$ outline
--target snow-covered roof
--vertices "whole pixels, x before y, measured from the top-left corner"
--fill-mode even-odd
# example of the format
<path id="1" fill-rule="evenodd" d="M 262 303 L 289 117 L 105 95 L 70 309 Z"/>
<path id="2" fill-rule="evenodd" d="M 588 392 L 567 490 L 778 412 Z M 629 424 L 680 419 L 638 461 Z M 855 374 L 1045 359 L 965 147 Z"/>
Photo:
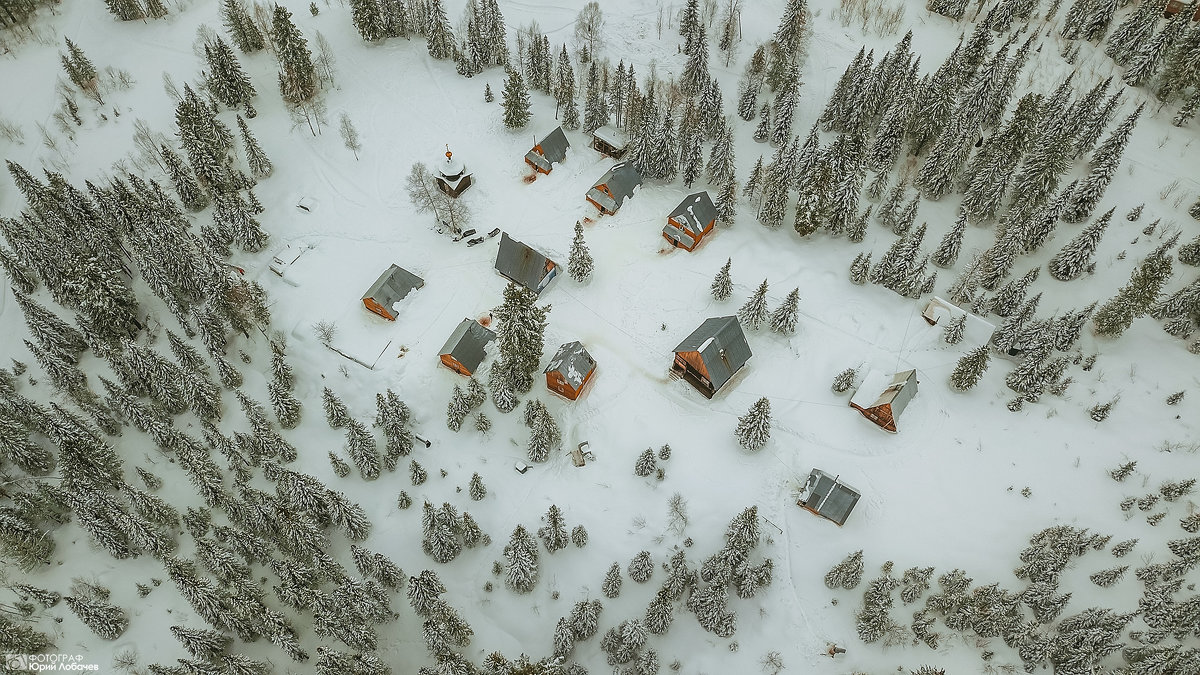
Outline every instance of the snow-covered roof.
<path id="1" fill-rule="evenodd" d="M 363 296 L 362 300 L 371 299 L 388 310 L 394 309 L 394 304 L 405 297 L 413 290 L 423 287 L 424 283 L 422 279 L 393 263 L 369 288 Z"/>
<path id="2" fill-rule="evenodd" d="M 922 316 L 929 322 L 943 327 L 951 320 L 965 315 L 967 317 L 964 328 L 964 338 L 969 342 L 977 344 L 986 344 L 995 330 L 995 325 L 988 321 L 959 307 L 946 299 L 933 295 L 922 312 Z"/>
<path id="3" fill-rule="evenodd" d="M 598 127 L 593 133 L 593 137 L 618 150 L 625 148 L 629 142 L 628 138 L 625 133 L 618 129 L 609 125 Z"/>
<path id="4" fill-rule="evenodd" d="M 512 238 L 505 232 L 502 236 L 495 264 L 495 268 L 501 275 L 522 286 L 537 293 L 543 289 L 542 282 L 557 266 L 552 260 L 525 244 Z"/>
<path id="5" fill-rule="evenodd" d="M 706 191 L 701 191 L 687 196 L 669 215 L 669 219 L 681 225 L 686 233 L 694 239 L 699 237 L 706 227 L 716 219 L 716 208 Z"/>
<path id="6" fill-rule="evenodd" d="M 807 478 L 798 500 L 799 504 L 840 525 L 844 523 L 861 497 L 861 493 L 827 472 L 814 468 Z"/>
<path id="7" fill-rule="evenodd" d="M 561 126 L 556 128 L 544 137 L 539 143 L 542 152 L 541 153 L 551 164 L 563 161 L 570 144 Z"/>
<path id="8" fill-rule="evenodd" d="M 606 186 L 611 195 L 618 209 L 626 198 L 633 195 L 636 188 L 642 184 L 643 178 L 642 172 L 633 161 L 624 161 L 616 164 L 595 183 L 588 196 L 599 190 L 595 189 L 602 185 Z"/>
<path id="9" fill-rule="evenodd" d="M 586 377 L 596 366 L 596 362 L 578 340 L 564 344 L 560 347 L 551 360 L 544 373 L 559 372 L 572 388 L 578 389 Z"/>
<path id="10" fill-rule="evenodd" d="M 867 374 L 851 399 L 850 404 L 855 407 L 866 409 L 873 408 L 890 403 L 893 418 L 898 418 L 901 413 L 917 391 L 917 383 L 915 370 L 908 370 L 889 375 L 885 371 L 872 370 Z"/>
<path id="11" fill-rule="evenodd" d="M 708 372 L 708 378 L 712 384 L 714 390 L 718 389 L 736 373 L 748 360 L 752 354 L 736 316 L 709 318 L 675 348 L 674 352 L 698 352 Z"/>
<path id="12" fill-rule="evenodd" d="M 485 357 L 486 353 L 485 348 L 488 343 L 495 339 L 495 333 L 472 319 L 466 317 L 455 329 L 440 351 L 440 355 L 450 355 L 471 372 L 475 372 Z"/>
<path id="13" fill-rule="evenodd" d="M 448 179 L 458 177 L 465 172 L 465 166 L 461 161 L 449 155 L 438 167 L 439 174 L 444 178 Z"/>

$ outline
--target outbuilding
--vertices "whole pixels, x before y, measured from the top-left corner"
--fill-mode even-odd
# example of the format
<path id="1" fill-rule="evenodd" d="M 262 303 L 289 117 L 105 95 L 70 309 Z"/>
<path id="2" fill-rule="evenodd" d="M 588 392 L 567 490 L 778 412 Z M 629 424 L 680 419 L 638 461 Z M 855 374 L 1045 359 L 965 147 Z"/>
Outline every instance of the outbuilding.
<path id="1" fill-rule="evenodd" d="M 714 229 L 717 211 L 706 190 L 688 196 L 672 211 L 663 230 L 663 236 L 675 246 L 692 252 L 700 243 L 704 236 Z"/>
<path id="2" fill-rule="evenodd" d="M 444 345 L 440 353 L 441 363 L 461 375 L 470 376 L 475 372 L 486 355 L 485 346 L 496 338 L 495 333 L 475 320 L 466 317 L 456 328 Z"/>
<path id="3" fill-rule="evenodd" d="M 816 468 L 809 473 L 796 504 L 815 514 L 830 520 L 840 526 L 844 524 L 862 495 L 859 491 L 840 481 L 838 477 Z"/>
<path id="4" fill-rule="evenodd" d="M 424 283 L 422 279 L 393 263 L 389 269 L 383 272 L 362 297 L 362 301 L 366 309 L 384 318 L 392 321 L 396 320 L 396 310 L 394 305 L 405 297 L 412 291 L 423 287 Z"/>
<path id="5" fill-rule="evenodd" d="M 532 148 L 525 157 L 525 162 L 538 172 L 544 174 L 550 174 L 554 164 L 563 161 L 570 144 L 561 126 L 557 127 Z"/>
<path id="6" fill-rule="evenodd" d="M 593 131 L 592 147 L 602 154 L 619 160 L 626 152 L 629 144 L 629 140 L 626 134 L 620 130 L 610 125 L 604 125 Z"/>
<path id="7" fill-rule="evenodd" d="M 590 190 L 586 193 L 585 198 L 603 213 L 608 215 L 615 214 L 627 198 L 632 196 L 644 179 L 641 171 L 632 160 L 616 164 L 598 180 Z"/>
<path id="8" fill-rule="evenodd" d="M 868 373 L 850 401 L 850 406 L 856 409 L 865 417 L 886 431 L 893 433 L 897 432 L 896 421 L 916 394 L 918 383 L 915 370 L 901 371 L 889 376 L 883 371 L 873 371 Z"/>
<path id="9" fill-rule="evenodd" d="M 513 282 L 539 294 L 543 291 L 553 278 L 558 274 L 559 265 L 541 253 L 521 242 L 512 238 L 505 232 L 502 236 L 494 268 L 503 276 Z"/>
<path id="10" fill-rule="evenodd" d="M 708 318 L 675 348 L 671 373 L 685 379 L 708 398 L 712 398 L 746 363 L 752 354 L 736 316 Z"/>
<path id="11" fill-rule="evenodd" d="M 549 389 L 571 400 L 576 400 L 592 377 L 596 369 L 597 363 L 578 340 L 561 345 L 544 371 Z"/>

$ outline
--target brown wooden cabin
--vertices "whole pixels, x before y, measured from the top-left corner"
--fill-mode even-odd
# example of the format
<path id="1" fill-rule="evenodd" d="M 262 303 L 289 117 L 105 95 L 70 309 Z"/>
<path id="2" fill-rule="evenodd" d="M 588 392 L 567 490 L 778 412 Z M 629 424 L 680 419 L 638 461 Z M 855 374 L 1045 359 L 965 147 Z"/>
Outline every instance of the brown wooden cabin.
<path id="1" fill-rule="evenodd" d="M 667 224 L 664 228 L 662 234 L 672 245 L 691 252 L 699 245 L 701 241 L 715 227 L 716 209 L 707 192 L 702 191 L 688 196 L 669 214 Z"/>
<path id="2" fill-rule="evenodd" d="M 408 295 L 411 291 L 423 287 L 424 283 L 422 279 L 393 263 L 389 269 L 384 271 L 361 298 L 366 309 L 390 321 L 395 321 L 396 315 L 394 304 Z"/>
<path id="3" fill-rule="evenodd" d="M 602 154 L 618 160 L 626 153 L 629 145 L 628 137 L 621 131 L 609 125 L 599 127 L 593 131 L 592 147 Z"/>
<path id="4" fill-rule="evenodd" d="M 585 199 L 596 207 L 601 213 L 609 215 L 615 214 L 627 198 L 631 197 L 642 183 L 644 178 L 640 169 L 632 160 L 616 164 L 598 180 L 586 194 Z"/>
<path id="5" fill-rule="evenodd" d="M 565 159 L 566 151 L 571 146 L 561 126 L 556 128 L 531 149 L 525 157 L 525 162 L 531 166 L 537 173 L 549 174 L 553 168 L 553 164 L 561 162 Z"/>
<path id="6" fill-rule="evenodd" d="M 486 355 L 485 346 L 496 337 L 495 333 L 472 319 L 466 318 L 458 325 L 441 350 L 440 357 L 442 364 L 461 375 L 470 376 L 476 371 Z"/>
<path id="7" fill-rule="evenodd" d="M 597 366 L 596 362 L 578 340 L 562 345 L 551 360 L 544 372 L 547 377 L 547 388 L 573 401 L 577 399 L 594 374 Z"/>
<path id="8" fill-rule="evenodd" d="M 452 153 L 448 148 L 445 154 L 446 160 L 438 166 L 438 172 L 434 177 L 438 189 L 452 198 L 456 198 L 468 189 L 473 183 L 473 174 L 467 171 L 465 166 L 461 161 L 453 159 Z"/>
<path id="9" fill-rule="evenodd" d="M 736 316 L 709 318 L 675 348 L 672 374 L 683 378 L 708 398 L 712 398 L 745 364 L 752 354 Z"/>
<path id="10" fill-rule="evenodd" d="M 917 382 L 915 370 L 908 370 L 896 373 L 890 377 L 881 371 L 872 371 L 868 373 L 863 382 L 852 397 L 849 405 L 857 410 L 865 417 L 881 428 L 892 433 L 897 433 L 896 420 L 917 392 Z"/>
<path id="11" fill-rule="evenodd" d="M 1168 18 L 1172 17 L 1190 5 L 1179 0 L 1168 0 L 1163 12 L 1164 16 Z M 1194 3 L 1195 8 L 1191 21 L 1200 21 L 1200 3 Z"/>

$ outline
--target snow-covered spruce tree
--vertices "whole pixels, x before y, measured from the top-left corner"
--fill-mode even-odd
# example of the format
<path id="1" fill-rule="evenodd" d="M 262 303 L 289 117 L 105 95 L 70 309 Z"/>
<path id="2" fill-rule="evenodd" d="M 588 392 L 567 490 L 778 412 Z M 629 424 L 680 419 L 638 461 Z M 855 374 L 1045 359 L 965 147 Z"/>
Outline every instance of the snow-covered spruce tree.
<path id="1" fill-rule="evenodd" d="M 450 430 L 456 432 L 460 430 L 463 422 L 471 411 L 466 399 L 466 396 L 461 387 L 456 384 L 452 392 L 447 408 L 447 425 Z"/>
<path id="2" fill-rule="evenodd" d="M 649 476 L 655 472 L 657 468 L 657 463 L 652 448 L 646 448 L 639 456 L 635 463 L 634 470 L 635 475 L 642 477 Z"/>
<path id="3" fill-rule="evenodd" d="M 793 333 L 797 324 L 798 314 L 799 290 L 796 288 L 791 291 L 783 302 L 770 316 L 770 326 L 772 331 L 782 333 Z"/>
<path id="4" fill-rule="evenodd" d="M 939 268 L 948 269 L 956 263 L 961 249 L 966 222 L 966 213 L 961 211 L 950 231 L 945 235 L 932 255 L 930 261 Z"/>
<path id="5" fill-rule="evenodd" d="M 507 364 L 498 359 L 492 363 L 489 369 L 488 386 L 493 404 L 502 413 L 511 412 L 519 404 Z"/>
<path id="6" fill-rule="evenodd" d="M 560 550 L 566 548 L 569 542 L 568 534 L 561 511 L 557 506 L 552 504 L 544 517 L 546 524 L 536 532 L 550 554 Z"/>
<path id="7" fill-rule="evenodd" d="M 140 3 L 136 0 L 105 0 L 105 3 L 110 12 L 123 21 L 145 19 L 146 15 Z"/>
<path id="8" fill-rule="evenodd" d="M 161 144 L 160 149 L 160 154 L 163 159 L 167 173 L 183 206 L 189 211 L 196 212 L 208 206 L 210 202 L 208 195 L 202 190 L 193 174 L 184 163 L 183 159 L 166 144 Z"/>
<path id="9" fill-rule="evenodd" d="M 1196 235 L 1198 236 L 1180 247 L 1177 251 L 1177 257 L 1180 263 L 1192 266 L 1200 266 L 1200 235 Z"/>
<path id="10" fill-rule="evenodd" d="M 769 318 L 766 295 L 768 288 L 768 282 L 764 279 L 756 291 L 738 311 L 738 318 L 750 328 L 756 330 Z"/>
<path id="11" fill-rule="evenodd" d="M 352 23 L 363 39 L 369 42 L 377 41 L 388 37 L 386 22 L 380 6 L 377 0 L 350 0 L 350 6 Z"/>
<path id="12" fill-rule="evenodd" d="M 589 65 L 586 83 L 583 122 L 583 131 L 588 134 L 609 123 L 610 117 L 607 101 L 602 90 L 602 73 L 594 59 Z"/>
<path id="13" fill-rule="evenodd" d="M 220 36 L 204 45 L 205 56 L 209 67 L 206 80 L 206 87 L 209 93 L 228 108 L 235 109 L 250 105 L 251 101 L 257 93 L 250 79 L 242 69 L 232 49 Z"/>
<path id="14" fill-rule="evenodd" d="M 530 391 L 533 382 L 532 375 L 538 368 L 544 344 L 544 333 L 547 322 L 546 315 L 550 309 L 549 305 L 538 307 L 536 294 L 511 282 L 505 289 L 503 303 L 493 311 L 499 323 L 497 338 L 502 366 L 511 388 L 520 392 Z M 497 386 L 489 383 L 495 401 Z"/>
<path id="15" fill-rule="evenodd" d="M 45 349 L 72 363 L 78 363 L 80 354 L 88 348 L 85 337 L 80 331 L 63 320 L 27 295 L 16 293 L 15 298 L 22 311 L 31 334 Z"/>
<path id="16" fill-rule="evenodd" d="M 523 128 L 531 118 L 531 104 L 527 88 L 519 71 L 515 69 L 509 69 L 501 96 L 501 103 L 503 110 L 503 121 L 506 127 L 510 129 Z"/>
<path id="17" fill-rule="evenodd" d="M 756 451 L 762 448 L 770 438 L 771 413 L 769 400 L 765 396 L 753 404 L 747 413 L 738 419 L 738 424 L 734 431 L 740 446 L 748 450 Z"/>
<path id="18" fill-rule="evenodd" d="M 612 599 L 619 597 L 623 580 L 621 576 L 621 571 L 619 563 L 614 562 L 607 572 L 605 578 L 602 583 L 601 590 L 605 597 Z"/>
<path id="19" fill-rule="evenodd" d="M 568 273 L 576 282 L 583 282 L 590 276 L 594 267 L 594 262 L 584 240 L 582 223 L 578 220 L 575 225 L 573 242 L 570 251 L 568 263 Z"/>
<path id="20" fill-rule="evenodd" d="M 281 94 L 285 102 L 291 105 L 299 105 L 307 102 L 317 95 L 317 78 L 307 41 L 293 22 L 291 12 L 282 6 L 274 5 L 272 21 L 272 34 L 279 62 L 279 70 L 278 77 Z"/>
<path id="21" fill-rule="evenodd" d="M 280 382 L 276 380 L 268 384 L 269 400 L 281 426 L 286 429 L 294 428 L 299 423 L 301 416 L 301 405 L 298 399 Z"/>
<path id="22" fill-rule="evenodd" d="M 561 449 L 562 439 L 561 433 L 556 423 L 542 404 L 536 400 L 531 400 L 527 403 L 526 414 L 527 423 L 530 428 L 530 437 L 527 448 L 527 455 L 530 461 L 540 463 L 548 460 L 551 453 Z"/>
<path id="23" fill-rule="evenodd" d="M 858 373 L 856 368 L 848 368 L 838 373 L 835 377 L 831 385 L 831 390 L 836 393 L 844 393 L 854 386 Z"/>
<path id="24" fill-rule="evenodd" d="M 440 60 L 454 58 L 456 54 L 456 41 L 453 35 L 450 24 L 441 0 L 430 0 L 425 9 L 425 21 L 422 34 L 426 36 L 428 53 L 432 58 Z"/>
<path id="25" fill-rule="evenodd" d="M 438 562 L 443 564 L 452 561 L 463 549 L 462 535 L 462 522 L 453 506 L 445 502 L 441 508 L 434 508 L 428 501 L 423 504 L 423 533 L 422 548 L 424 552 Z"/>
<path id="26" fill-rule="evenodd" d="M 588 538 L 588 534 L 586 528 L 582 525 L 576 525 L 571 532 L 571 542 L 578 548 L 582 548 L 587 544 Z"/>
<path id="27" fill-rule="evenodd" d="M 252 53 L 262 50 L 265 46 L 265 38 L 251 17 L 243 0 L 222 0 L 220 8 L 221 19 L 236 46 L 244 53 Z"/>
<path id="28" fill-rule="evenodd" d="M 849 273 L 849 277 L 852 283 L 859 285 L 865 284 L 868 280 L 870 266 L 871 252 L 857 254 L 850 266 Z"/>
<path id="29" fill-rule="evenodd" d="M 330 388 L 325 387 L 323 391 L 322 400 L 327 422 L 332 429 L 338 429 L 344 427 L 350 418 L 348 409 L 339 397 Z"/>
<path id="30" fill-rule="evenodd" d="M 648 582 L 653 574 L 654 568 L 653 560 L 649 551 L 642 551 L 635 555 L 628 566 L 627 571 L 630 579 L 639 584 Z"/>
<path id="31" fill-rule="evenodd" d="M 1115 174 L 1123 151 L 1132 132 L 1133 127 L 1145 104 L 1142 105 L 1119 127 L 1110 136 L 1095 153 L 1092 171 L 1078 183 L 1076 188 L 1061 216 L 1064 221 L 1072 223 L 1081 222 L 1089 217 Z"/>
<path id="32" fill-rule="evenodd" d="M 107 640 L 114 640 L 120 637 L 125 631 L 129 623 L 128 617 L 122 608 L 105 602 L 104 598 L 96 596 L 88 597 L 66 596 L 64 600 L 72 612 L 94 633 L 101 638 Z"/>
<path id="33" fill-rule="evenodd" d="M 966 391 L 974 387 L 982 377 L 988 366 L 990 354 L 987 346 L 980 346 L 967 353 L 959 360 L 950 376 L 950 386 L 959 391 Z"/>
<path id="34" fill-rule="evenodd" d="M 411 460 L 409 468 L 410 482 L 415 486 L 423 484 L 428 479 L 428 474 L 421 464 L 415 460 Z"/>
<path id="35" fill-rule="evenodd" d="M 509 544 L 504 548 L 505 566 L 505 581 L 509 588 L 518 593 L 529 593 L 537 583 L 540 569 L 538 548 L 536 541 L 523 526 L 518 525 L 511 536 Z"/>
<path id="36" fill-rule="evenodd" d="M 991 311 L 1002 317 L 1007 317 L 1012 315 L 1024 301 L 1029 287 L 1039 276 L 1040 268 L 1033 268 L 1020 277 L 1009 282 L 996 293 L 991 302 Z"/>
<path id="37" fill-rule="evenodd" d="M 965 332 L 966 320 L 967 316 L 965 313 L 950 320 L 943 331 L 943 339 L 947 344 L 954 345 L 962 341 Z"/>
<path id="38" fill-rule="evenodd" d="M 1155 303 L 1163 287 L 1172 275 L 1172 259 L 1162 247 L 1149 256 L 1134 270 L 1127 285 L 1118 291 L 1117 295 L 1099 308 L 1093 318 L 1098 335 L 1114 338 L 1122 334 L 1132 323 L 1135 319 L 1145 315 Z"/>
<path id="39" fill-rule="evenodd" d="M 832 568 L 824 577 L 824 584 L 831 589 L 842 588 L 849 590 L 856 588 L 861 581 L 864 567 L 862 560 L 864 551 L 860 550 L 849 555 L 843 560 Z"/>
<path id="40" fill-rule="evenodd" d="M 353 419 L 348 419 L 346 423 L 347 431 L 347 446 L 349 454 L 357 467 L 363 479 L 370 481 L 378 478 L 380 470 L 380 461 L 374 436 L 363 424 Z"/>
<path id="41" fill-rule="evenodd" d="M 730 637 L 736 632 L 737 624 L 737 615 L 727 609 L 728 597 L 727 584 L 711 584 L 705 587 L 693 586 L 686 602 L 686 607 L 695 614 L 698 622 L 704 629 L 720 637 Z"/>
<path id="42" fill-rule="evenodd" d="M 720 301 L 728 300 L 732 294 L 732 283 L 730 274 L 731 262 L 731 258 L 727 258 L 727 262 L 722 267 L 714 279 L 710 287 L 711 292 L 714 299 Z"/>
<path id="43" fill-rule="evenodd" d="M 1049 261 L 1047 268 L 1052 277 L 1061 281 L 1069 281 L 1076 278 L 1084 272 L 1090 262 L 1115 210 L 1115 207 L 1099 217 L 1069 242 Z"/>

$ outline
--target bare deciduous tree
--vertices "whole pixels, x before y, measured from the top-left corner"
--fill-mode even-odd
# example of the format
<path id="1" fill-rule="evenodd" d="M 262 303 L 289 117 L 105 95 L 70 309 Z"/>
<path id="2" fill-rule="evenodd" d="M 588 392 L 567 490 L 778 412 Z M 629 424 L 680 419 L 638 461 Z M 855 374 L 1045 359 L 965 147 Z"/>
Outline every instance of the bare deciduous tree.
<path id="1" fill-rule="evenodd" d="M 594 55 L 597 48 L 603 44 L 603 37 L 601 33 L 604 26 L 604 18 L 599 3 L 593 0 L 587 3 L 577 16 L 575 26 L 575 36 L 578 48 L 586 45 L 589 56 Z"/>

